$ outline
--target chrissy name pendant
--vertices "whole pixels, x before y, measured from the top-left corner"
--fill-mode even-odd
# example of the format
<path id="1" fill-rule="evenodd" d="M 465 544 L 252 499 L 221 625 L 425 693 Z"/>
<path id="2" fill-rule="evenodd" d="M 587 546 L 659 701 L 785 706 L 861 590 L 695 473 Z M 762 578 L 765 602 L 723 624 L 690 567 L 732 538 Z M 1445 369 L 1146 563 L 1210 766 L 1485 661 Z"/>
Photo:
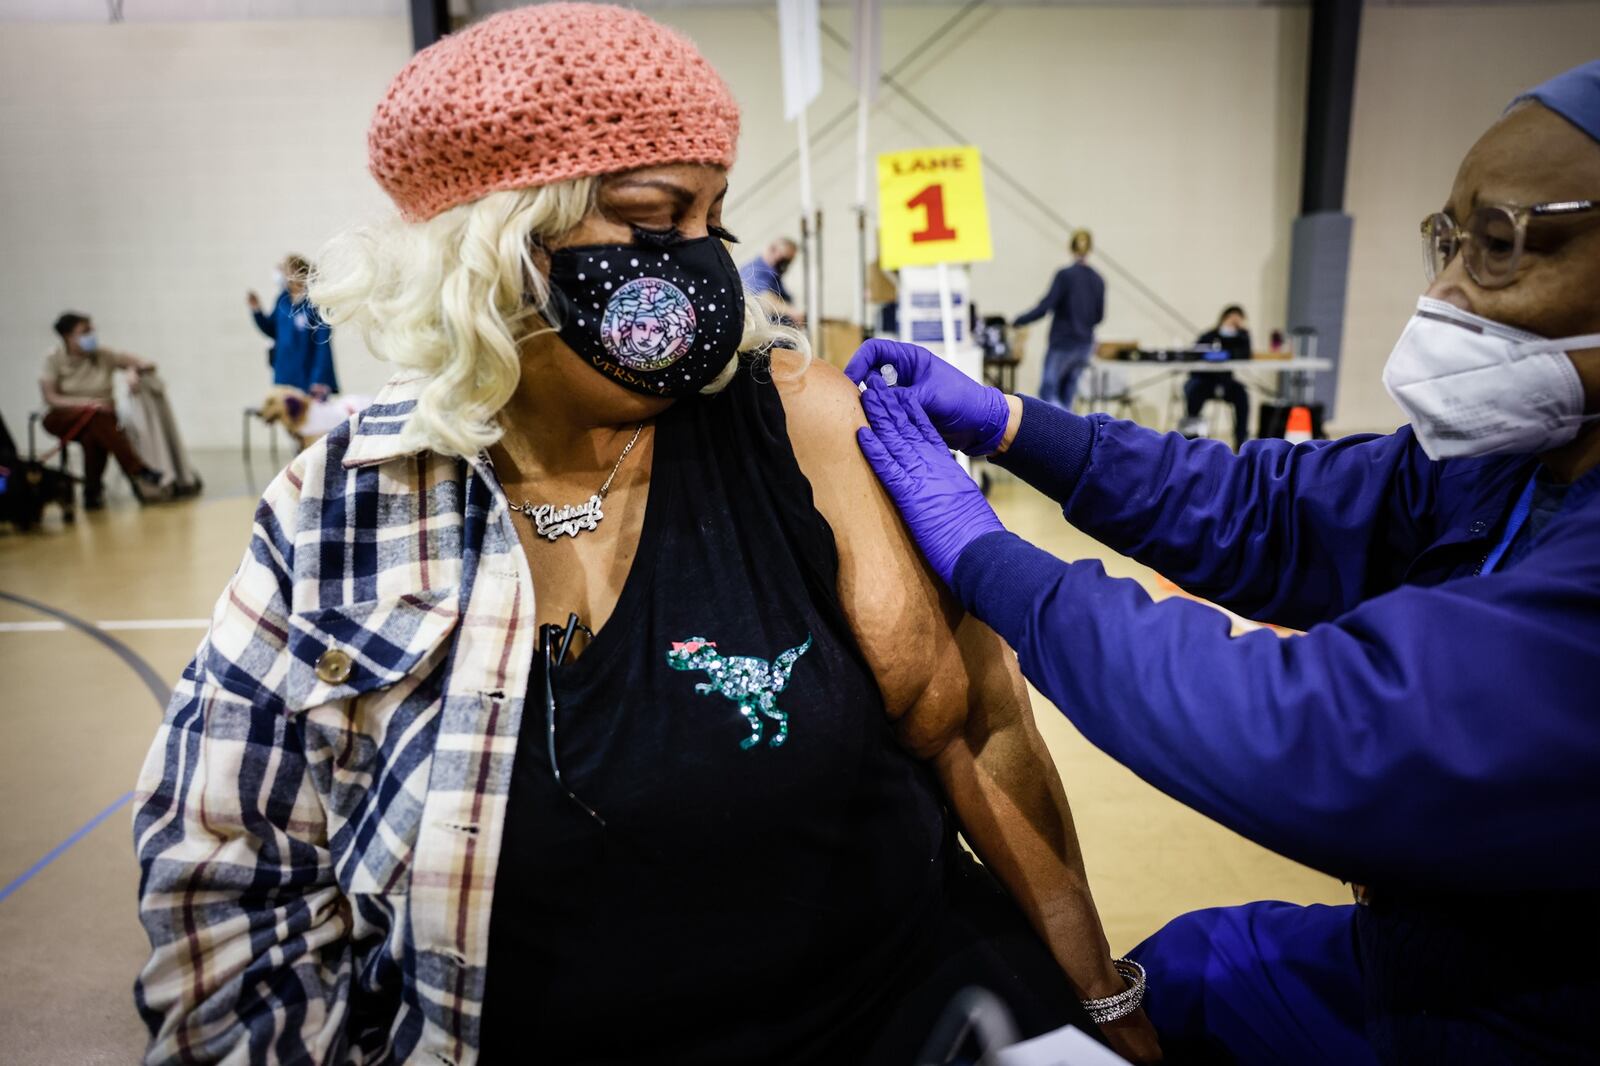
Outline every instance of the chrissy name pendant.
<path id="1" fill-rule="evenodd" d="M 520 512 L 534 523 L 536 533 L 552 542 L 564 535 L 575 537 L 583 532 L 595 530 L 604 516 L 602 505 L 622 464 L 636 444 L 645 425 L 641 422 L 624 448 L 609 475 L 598 491 L 583 503 L 558 506 L 549 503 L 537 504 L 527 501 L 511 505 L 513 510 Z"/>

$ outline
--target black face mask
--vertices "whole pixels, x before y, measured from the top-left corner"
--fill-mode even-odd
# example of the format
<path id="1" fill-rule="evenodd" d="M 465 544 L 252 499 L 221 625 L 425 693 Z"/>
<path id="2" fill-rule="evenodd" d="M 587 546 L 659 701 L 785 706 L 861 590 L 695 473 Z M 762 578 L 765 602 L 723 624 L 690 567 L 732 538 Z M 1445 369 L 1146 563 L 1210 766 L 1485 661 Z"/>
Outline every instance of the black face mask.
<path id="1" fill-rule="evenodd" d="M 666 236 L 635 228 L 635 244 L 563 248 L 550 253 L 549 304 L 561 338 L 600 372 L 634 391 L 654 396 L 683 397 L 697 393 L 717 377 L 736 354 L 743 334 L 744 298 L 739 272 L 721 240 L 714 236 L 687 240 L 673 234 Z"/>

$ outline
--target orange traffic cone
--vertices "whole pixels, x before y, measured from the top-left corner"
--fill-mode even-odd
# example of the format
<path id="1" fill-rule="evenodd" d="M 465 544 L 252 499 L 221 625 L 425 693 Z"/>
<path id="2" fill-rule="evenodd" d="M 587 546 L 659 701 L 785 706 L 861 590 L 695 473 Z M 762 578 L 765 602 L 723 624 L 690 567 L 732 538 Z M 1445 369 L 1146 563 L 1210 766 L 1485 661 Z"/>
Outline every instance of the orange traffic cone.
<path id="1" fill-rule="evenodd" d="M 1303 443 L 1313 439 L 1313 425 L 1311 413 L 1308 407 L 1302 406 L 1295 406 L 1290 410 L 1287 420 L 1284 438 L 1291 444 Z"/>

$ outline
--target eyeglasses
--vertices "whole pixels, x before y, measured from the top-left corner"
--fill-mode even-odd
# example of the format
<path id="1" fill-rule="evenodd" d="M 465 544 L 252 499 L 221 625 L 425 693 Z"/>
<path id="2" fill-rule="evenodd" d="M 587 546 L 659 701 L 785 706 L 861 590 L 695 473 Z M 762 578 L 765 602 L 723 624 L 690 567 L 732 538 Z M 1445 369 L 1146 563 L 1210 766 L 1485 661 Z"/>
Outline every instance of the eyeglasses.
<path id="1" fill-rule="evenodd" d="M 577 796 L 567 785 L 562 776 L 557 758 L 556 709 L 553 681 L 553 670 L 563 662 L 576 632 L 582 630 L 592 641 L 594 632 L 580 622 L 577 613 L 571 613 L 566 626 L 551 623 L 540 626 L 539 633 L 540 653 L 545 657 L 544 686 L 548 756 L 555 782 L 573 803 L 583 810 L 603 828 L 606 823 L 601 815 Z"/>
<path id="2" fill-rule="evenodd" d="M 1474 209 L 1464 227 L 1449 215 L 1441 212 L 1429 215 L 1421 224 L 1426 278 L 1430 284 L 1440 275 L 1457 252 L 1464 252 L 1464 268 L 1475 283 L 1489 289 L 1508 286 L 1513 281 L 1524 246 L 1529 218 L 1576 214 L 1600 207 L 1600 200 L 1574 200 L 1543 203 L 1529 206 L 1505 205 L 1483 205 Z"/>

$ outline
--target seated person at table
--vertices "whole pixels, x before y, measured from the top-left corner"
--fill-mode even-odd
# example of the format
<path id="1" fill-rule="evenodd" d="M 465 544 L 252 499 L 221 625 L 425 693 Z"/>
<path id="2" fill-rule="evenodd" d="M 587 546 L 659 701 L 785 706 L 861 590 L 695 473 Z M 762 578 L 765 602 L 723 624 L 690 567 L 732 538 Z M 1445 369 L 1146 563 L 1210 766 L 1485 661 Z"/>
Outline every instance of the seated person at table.
<path id="1" fill-rule="evenodd" d="M 1187 421 L 1191 424 L 1198 420 L 1205 401 L 1219 397 L 1230 403 L 1234 409 L 1235 447 L 1241 447 L 1248 438 L 1250 402 L 1246 387 L 1229 372 L 1191 373 L 1184 387 Z M 1216 327 L 1200 335 L 1197 340 L 1198 347 L 1214 346 L 1226 351 L 1229 360 L 1251 359 L 1252 347 L 1243 309 L 1235 304 L 1223 309 Z"/>

